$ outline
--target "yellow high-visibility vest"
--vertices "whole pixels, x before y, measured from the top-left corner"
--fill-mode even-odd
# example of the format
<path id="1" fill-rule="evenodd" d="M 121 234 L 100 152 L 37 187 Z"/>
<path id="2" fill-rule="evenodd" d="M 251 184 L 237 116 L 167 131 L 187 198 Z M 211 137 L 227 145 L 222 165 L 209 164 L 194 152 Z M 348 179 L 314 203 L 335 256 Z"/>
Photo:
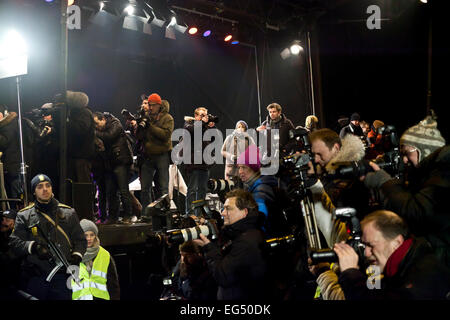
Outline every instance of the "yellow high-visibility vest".
<path id="1" fill-rule="evenodd" d="M 93 300 L 94 297 L 106 300 L 110 300 L 110 296 L 107 289 L 107 272 L 110 261 L 110 256 L 109 252 L 100 246 L 98 254 L 94 260 L 90 276 L 84 263 L 80 263 L 80 271 L 79 273 L 80 285 L 77 285 L 74 280 L 71 281 L 72 287 L 72 300 Z"/>

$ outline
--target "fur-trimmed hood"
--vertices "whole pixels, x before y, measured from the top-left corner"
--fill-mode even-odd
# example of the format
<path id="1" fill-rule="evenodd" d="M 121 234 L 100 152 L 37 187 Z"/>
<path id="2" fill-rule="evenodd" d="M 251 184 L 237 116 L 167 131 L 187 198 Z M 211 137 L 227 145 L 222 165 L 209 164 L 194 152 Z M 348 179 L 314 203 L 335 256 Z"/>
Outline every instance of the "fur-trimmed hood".
<path id="1" fill-rule="evenodd" d="M 347 134 L 342 140 L 342 145 L 339 152 L 337 154 L 326 166 L 325 168 L 327 172 L 332 174 L 335 172 L 335 168 L 334 164 L 340 162 L 349 162 L 358 161 L 363 159 L 365 155 L 365 149 L 363 143 L 359 137 L 352 134 Z"/>

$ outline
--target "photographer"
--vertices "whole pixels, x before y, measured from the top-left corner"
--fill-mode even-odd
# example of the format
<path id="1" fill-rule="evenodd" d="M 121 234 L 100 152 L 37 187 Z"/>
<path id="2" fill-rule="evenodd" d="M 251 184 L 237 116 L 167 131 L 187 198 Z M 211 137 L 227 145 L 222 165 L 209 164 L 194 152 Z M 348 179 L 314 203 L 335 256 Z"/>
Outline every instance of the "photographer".
<path id="1" fill-rule="evenodd" d="M 208 268 L 205 258 L 201 252 L 201 248 L 194 241 L 188 241 L 179 245 L 180 259 L 174 269 L 173 273 L 176 279 L 176 288 L 177 294 L 186 300 L 199 301 L 211 301 L 217 299 L 217 284 Z"/>
<path id="2" fill-rule="evenodd" d="M 370 196 L 369 190 L 364 187 L 363 183 L 356 178 L 345 178 L 332 176 L 335 172 L 335 163 L 346 162 L 359 161 L 363 159 L 365 155 L 364 147 L 360 139 L 356 136 L 351 134 L 346 136 L 341 140 L 336 132 L 327 128 L 323 128 L 310 133 L 309 137 L 311 145 L 311 150 L 314 155 L 314 159 L 317 166 L 317 172 L 326 192 L 329 196 L 333 204 L 337 207 L 351 207 L 355 208 L 360 218 L 370 211 L 368 207 Z"/>
<path id="3" fill-rule="evenodd" d="M 362 240 L 365 245 L 364 255 L 375 271 L 368 279 L 358 266 L 358 256 L 352 247 L 345 243 L 339 243 L 334 246 L 334 250 L 338 256 L 340 269 L 339 282 L 347 300 L 388 299 L 445 299 L 450 291 L 450 270 L 441 264 L 437 259 L 427 241 L 423 239 L 411 237 L 405 221 L 395 213 L 389 211 L 379 210 L 368 215 L 361 221 L 362 233 Z"/>
<path id="4" fill-rule="evenodd" d="M 106 198 L 109 203 L 109 222 L 113 223 L 117 221 L 119 213 L 119 202 L 115 194 L 119 190 L 123 206 L 124 214 L 123 223 L 130 223 L 132 214 L 131 194 L 129 190 L 128 179 L 130 172 L 132 161 L 132 154 L 131 147 L 126 137 L 122 126 L 119 120 L 111 114 L 107 113 L 95 112 L 94 119 L 96 127 L 96 135 L 104 144 L 106 156 L 105 160 L 110 164 L 104 166 L 112 171 L 112 179 L 106 179 L 104 182 L 112 185 L 106 186 L 107 194 Z"/>
<path id="5" fill-rule="evenodd" d="M 209 268 L 219 287 L 217 295 L 218 300 L 255 300 L 267 298 L 267 289 L 266 273 L 267 265 L 263 255 L 262 248 L 264 244 L 264 237 L 261 230 L 262 216 L 257 209 L 257 205 L 250 192 L 240 189 L 235 189 L 227 194 L 224 209 L 221 214 L 224 219 L 224 226 L 220 233 L 219 243 L 212 242 L 201 233 L 200 238 L 193 241 L 201 247 Z"/>
<path id="6" fill-rule="evenodd" d="M 141 113 L 143 115 L 137 121 L 137 126 L 136 136 L 141 147 L 140 154 L 138 154 L 138 165 L 140 169 L 141 195 L 141 202 L 143 210 L 153 201 L 151 193 L 152 184 L 155 174 L 158 176 L 158 183 L 160 188 L 161 196 L 168 193 L 169 175 L 169 163 L 170 165 L 169 153 L 172 149 L 172 144 L 171 137 L 174 127 L 174 118 L 169 114 L 170 106 L 168 101 L 164 100 L 157 94 L 153 93 L 148 98 L 148 107 L 143 101 Z"/>
<path id="7" fill-rule="evenodd" d="M 190 163 L 185 163 L 184 166 L 188 179 L 185 215 L 196 214 L 192 212 L 191 205 L 193 201 L 198 200 L 205 199 L 207 191 L 207 185 L 209 174 L 209 165 L 204 162 L 203 156 L 203 152 L 205 149 L 211 142 L 202 140 L 201 148 L 195 148 L 196 144 L 194 140 L 194 132 L 196 126 L 201 128 L 201 133 L 202 137 L 207 130 L 210 129 L 215 128 L 215 123 L 213 120 L 217 121 L 217 119 L 211 119 L 207 109 L 203 107 L 199 107 L 194 110 L 194 117 L 185 117 L 185 122 L 184 127 L 190 135 L 190 139 L 183 140 L 183 144 L 190 140 L 191 146 Z M 196 161 L 197 157 L 201 161 Z"/>
<path id="8" fill-rule="evenodd" d="M 290 230 L 287 222 L 282 211 L 282 201 L 281 196 L 283 192 L 278 186 L 278 181 L 273 175 L 261 175 L 260 151 L 256 145 L 250 145 L 245 151 L 239 155 L 237 161 L 239 176 L 244 185 L 244 189 L 250 191 L 258 206 L 258 210 L 265 215 L 264 230 L 266 238 L 288 234 Z"/>
<path id="9" fill-rule="evenodd" d="M 406 220 L 415 236 L 423 236 L 429 241 L 435 250 L 437 255 L 444 264 L 450 267 L 450 217 L 448 207 L 448 197 L 450 193 L 450 147 L 445 145 L 445 141 L 437 128 L 436 118 L 431 114 L 416 125 L 406 130 L 400 139 L 400 148 L 403 161 L 406 165 L 406 171 L 403 179 L 392 179 L 390 175 L 373 163 L 369 163 L 375 172 L 371 172 L 362 178 L 366 187 L 380 189 L 384 200 L 384 209 L 393 210 Z"/>

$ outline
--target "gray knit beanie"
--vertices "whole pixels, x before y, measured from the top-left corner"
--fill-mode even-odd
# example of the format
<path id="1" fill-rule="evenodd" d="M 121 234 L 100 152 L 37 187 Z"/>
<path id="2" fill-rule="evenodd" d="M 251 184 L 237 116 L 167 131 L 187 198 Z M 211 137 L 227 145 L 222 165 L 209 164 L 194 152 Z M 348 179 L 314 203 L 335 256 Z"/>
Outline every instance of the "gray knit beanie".
<path id="1" fill-rule="evenodd" d="M 400 139 L 400 145 L 406 145 L 411 146 L 417 148 L 419 153 L 419 163 L 426 157 L 434 151 L 439 148 L 445 145 L 446 143 L 440 132 L 437 128 L 436 116 L 432 115 L 428 115 L 425 119 L 421 121 L 416 125 L 406 130 L 403 134 Z"/>
<path id="2" fill-rule="evenodd" d="M 90 231 L 94 232 L 95 235 L 98 236 L 98 229 L 95 223 L 91 221 L 86 219 L 82 219 L 80 222 L 80 225 L 84 233 L 85 232 Z"/>

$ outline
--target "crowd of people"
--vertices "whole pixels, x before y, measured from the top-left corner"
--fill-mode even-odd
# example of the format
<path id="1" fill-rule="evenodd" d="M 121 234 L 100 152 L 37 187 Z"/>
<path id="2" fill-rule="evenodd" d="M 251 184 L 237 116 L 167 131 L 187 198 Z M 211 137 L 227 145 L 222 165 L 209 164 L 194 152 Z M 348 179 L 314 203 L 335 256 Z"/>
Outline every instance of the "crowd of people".
<path id="1" fill-rule="evenodd" d="M 304 125 L 295 127 L 276 102 L 267 105 L 268 117 L 256 130 L 264 140 L 276 136 L 277 145 L 269 144 L 269 150 L 263 150 L 244 119 L 237 121 L 234 129 L 220 145 L 220 155 L 225 161 L 224 180 L 232 183 L 223 195 L 223 209 L 220 213 L 218 236 L 213 238 L 201 233 L 180 245 L 172 276 L 172 294 L 180 299 L 196 301 L 211 300 L 286 300 L 309 299 L 340 300 L 395 299 L 450 299 L 450 215 L 445 201 L 450 192 L 450 149 L 437 128 L 436 117 L 432 114 L 408 129 L 396 140 L 396 131 L 379 119 L 369 123 L 361 120 L 358 113 L 354 113 L 336 129 L 320 128 L 318 118 L 313 115 L 306 117 Z M 35 200 L 22 209 L 19 202 L 11 202 L 2 211 L 2 265 L 8 266 L 14 276 L 2 285 L 2 294 L 13 287 L 20 294 L 46 300 L 119 300 L 121 293 L 116 265 L 112 255 L 99 244 L 98 224 L 131 224 L 141 219 L 152 220 L 145 209 L 154 201 L 169 194 L 170 167 L 174 162 L 172 157 L 174 120 L 170 113 L 170 103 L 155 93 L 142 97 L 142 104 L 135 115 L 123 110 L 125 125 L 111 113 L 91 111 L 86 93 L 68 91 L 68 177 L 75 183 L 92 183 L 98 190 L 98 210 L 79 212 L 57 200 L 58 167 L 59 163 L 58 103 L 45 104 L 38 111 L 35 121 L 27 121 L 25 146 L 36 144 L 40 148 L 26 148 L 30 161 L 29 172 L 33 178 L 29 186 L 21 185 L 17 114 L 0 107 L 0 150 L 3 154 L 5 189 L 8 197 L 20 199 L 26 187 Z M 199 131 L 202 136 L 210 130 L 216 130 L 217 119 L 204 107 L 197 107 L 191 117 L 185 117 L 183 138 L 175 142 L 183 145 L 181 156 L 186 175 L 187 189 L 183 211 L 179 209 L 180 217 L 200 225 L 213 218 L 202 216 L 201 208 L 192 204 L 207 198 L 211 164 L 203 155 L 215 140 L 193 139 Z M 264 174 L 264 152 L 278 155 L 280 167 L 277 174 Z M 129 185 L 133 177 L 138 177 L 141 185 L 139 199 L 130 190 Z M 315 261 L 310 254 L 327 248 L 328 259 Z M 351 208 L 355 213 L 348 217 L 337 215 L 338 208 Z M 68 279 L 67 267 L 73 271 Z M 87 201 L 94 203 L 94 196 Z"/>

